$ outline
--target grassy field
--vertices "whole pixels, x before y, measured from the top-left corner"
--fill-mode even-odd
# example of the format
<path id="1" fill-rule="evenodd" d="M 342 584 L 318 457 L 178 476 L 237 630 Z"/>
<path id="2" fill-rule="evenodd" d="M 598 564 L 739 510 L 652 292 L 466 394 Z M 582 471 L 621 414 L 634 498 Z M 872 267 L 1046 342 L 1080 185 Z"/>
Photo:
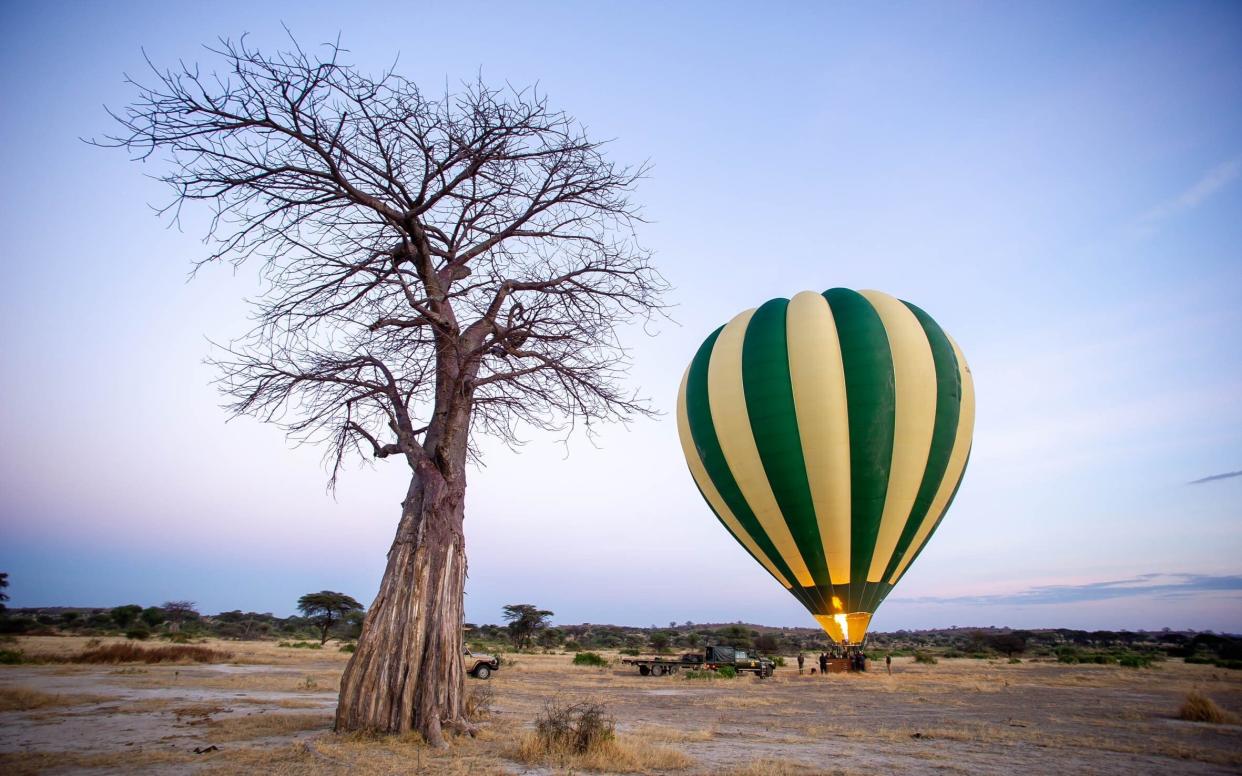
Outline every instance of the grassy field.
<path id="1" fill-rule="evenodd" d="M 890 677 L 880 665 L 864 675 L 799 676 L 794 668 L 779 669 L 773 679 L 687 680 L 680 677 L 644 678 L 605 652 L 612 664 L 599 668 L 572 665 L 570 654 L 515 655 L 490 681 L 468 679 L 481 730 L 477 738 L 455 740 L 447 753 L 430 750 L 415 737 L 372 739 L 329 732 L 340 674 L 348 658 L 330 642 L 325 650 L 288 649 L 271 642 L 212 642 L 200 645 L 223 653 L 212 663 L 49 663 L 0 666 L 0 772 L 8 774 L 89 772 L 323 774 L 551 774 L 583 772 L 708 774 L 1041 773 L 1238 773 L 1242 768 L 1242 672 L 1170 660 L 1152 668 L 954 659 L 927 666 L 900 657 Z M 567 703 L 597 701 L 615 722 L 616 737 L 587 755 L 570 755 L 540 746 L 533 724 L 549 703 Z M 86 638 L 21 638 L 16 646 L 26 654 L 65 659 L 86 650 Z M 1193 691 L 1216 703 L 1225 716 L 1221 724 L 1178 720 L 1178 710 Z"/>

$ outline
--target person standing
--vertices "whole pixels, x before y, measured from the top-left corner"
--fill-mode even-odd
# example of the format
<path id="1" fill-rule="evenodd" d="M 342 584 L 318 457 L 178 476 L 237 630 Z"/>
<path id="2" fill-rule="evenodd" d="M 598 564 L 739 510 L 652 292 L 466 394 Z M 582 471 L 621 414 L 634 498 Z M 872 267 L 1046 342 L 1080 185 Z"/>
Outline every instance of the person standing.
<path id="1" fill-rule="evenodd" d="M 891 654 L 887 655 L 885 661 L 888 674 L 891 676 L 892 672 L 892 667 L 891 669 L 892 663 Z"/>
<path id="2" fill-rule="evenodd" d="M 826 674 L 828 669 L 828 655 L 826 651 L 819 656 L 820 670 L 821 674 Z"/>
<path id="3" fill-rule="evenodd" d="M 804 668 L 805 656 L 803 652 L 799 651 L 797 658 L 798 671 L 799 675 L 803 675 Z"/>

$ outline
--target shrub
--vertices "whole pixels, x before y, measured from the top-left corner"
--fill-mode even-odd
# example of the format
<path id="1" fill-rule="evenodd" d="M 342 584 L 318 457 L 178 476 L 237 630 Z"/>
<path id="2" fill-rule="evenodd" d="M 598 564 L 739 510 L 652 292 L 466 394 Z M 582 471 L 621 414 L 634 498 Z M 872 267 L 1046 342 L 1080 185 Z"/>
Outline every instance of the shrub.
<path id="1" fill-rule="evenodd" d="M 473 721 L 478 721 L 490 715 L 494 696 L 494 684 L 487 682 L 472 683 L 471 689 L 464 701 L 464 713 L 467 719 Z"/>
<path id="2" fill-rule="evenodd" d="M 777 655 L 770 657 L 775 667 L 786 667 L 786 662 L 784 656 Z"/>
<path id="3" fill-rule="evenodd" d="M 948 658 L 961 658 L 965 656 L 965 653 L 958 649 L 954 648 L 949 648 L 943 653 L 943 657 Z"/>
<path id="4" fill-rule="evenodd" d="M 356 644 L 352 643 L 347 643 L 340 646 L 339 651 L 345 653 L 354 653 L 356 650 Z"/>
<path id="5" fill-rule="evenodd" d="M 623 648 L 620 650 L 620 654 L 630 656 L 636 656 L 640 654 L 640 650 L 635 648 Z"/>
<path id="6" fill-rule="evenodd" d="M 1187 696 L 1179 710 L 1178 717 L 1184 720 L 1220 724 L 1234 721 L 1235 716 L 1222 709 L 1209 698 L 1196 691 L 1192 691 Z"/>
<path id="7" fill-rule="evenodd" d="M 137 627 L 126 630 L 125 634 L 126 638 L 134 640 L 145 640 L 149 638 L 151 634 L 150 630 L 145 627 Z"/>
<path id="8" fill-rule="evenodd" d="M 704 669 L 702 670 L 688 670 L 683 672 L 684 678 L 688 680 L 712 680 L 717 678 L 717 673 L 709 669 Z"/>
<path id="9" fill-rule="evenodd" d="M 938 662 L 937 658 L 929 653 L 921 652 L 916 652 L 914 656 L 915 663 L 926 664 L 937 664 Z"/>
<path id="10" fill-rule="evenodd" d="M 1012 657 L 1008 659 L 1008 664 L 1018 664 L 1023 663 L 1021 659 L 1016 657 Z"/>
<path id="11" fill-rule="evenodd" d="M 737 671 L 733 666 L 725 665 L 717 669 L 716 673 L 721 678 L 731 679 L 737 677 Z"/>
<path id="12" fill-rule="evenodd" d="M 1153 660 L 1150 656 L 1132 653 L 1121 654 L 1116 660 L 1122 667 L 1143 668 L 1149 667 L 1152 664 Z"/>
<path id="13" fill-rule="evenodd" d="M 572 704 L 564 704 L 554 700 L 546 702 L 544 710 L 536 720 L 535 731 L 540 744 L 549 752 L 583 754 L 598 748 L 615 737 L 615 720 L 608 716 L 604 707 L 597 702 L 583 702 Z"/>
<path id="14" fill-rule="evenodd" d="M 309 649 L 317 650 L 322 649 L 322 645 L 318 643 L 304 641 L 290 642 L 284 641 L 286 642 L 279 642 L 278 647 L 286 648 Z"/>
<path id="15" fill-rule="evenodd" d="M 582 665 L 600 667 L 604 667 L 608 665 L 608 660 L 597 653 L 593 652 L 580 652 L 574 655 L 573 662 L 574 665 Z"/>
<path id="16" fill-rule="evenodd" d="M 23 663 L 23 653 L 19 650 L 9 650 L 0 650 L 0 664 L 13 665 Z"/>

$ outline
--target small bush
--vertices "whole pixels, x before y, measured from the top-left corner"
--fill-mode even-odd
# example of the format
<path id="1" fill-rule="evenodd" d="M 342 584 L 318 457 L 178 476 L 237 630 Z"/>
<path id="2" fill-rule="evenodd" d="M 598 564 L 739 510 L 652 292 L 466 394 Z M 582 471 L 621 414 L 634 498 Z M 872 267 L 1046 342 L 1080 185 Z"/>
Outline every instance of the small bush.
<path id="1" fill-rule="evenodd" d="M 0 664 L 13 665 L 24 663 L 23 654 L 20 650 L 9 650 L 0 650 Z"/>
<path id="2" fill-rule="evenodd" d="M 737 676 L 737 671 L 733 666 L 725 665 L 717 669 L 716 673 L 721 678 L 732 679 Z"/>
<path id="3" fill-rule="evenodd" d="M 950 648 L 944 651 L 943 656 L 948 659 L 965 657 L 967 654 L 956 648 Z"/>
<path id="4" fill-rule="evenodd" d="M 620 650 L 620 654 L 628 656 L 636 656 L 640 654 L 640 650 L 633 648 L 623 648 Z"/>
<path id="5" fill-rule="evenodd" d="M 580 754 L 588 753 L 615 738 L 615 720 L 608 715 L 601 704 L 593 702 L 583 702 L 572 704 L 564 704 L 553 700 L 546 703 L 543 713 L 536 719 L 536 736 L 547 751 Z"/>
<path id="6" fill-rule="evenodd" d="M 347 643 L 340 646 L 339 651 L 345 653 L 354 653 L 356 650 L 356 644 L 352 643 Z"/>
<path id="7" fill-rule="evenodd" d="M 464 712 L 467 719 L 473 721 L 478 721 L 490 715 L 494 696 L 494 687 L 492 683 L 484 682 L 480 683 L 472 683 L 471 689 L 464 700 Z"/>
<path id="8" fill-rule="evenodd" d="M 916 652 L 914 656 L 915 663 L 926 664 L 937 664 L 938 662 L 937 658 L 929 653 L 921 652 Z"/>
<path id="9" fill-rule="evenodd" d="M 574 665 L 581 665 L 599 667 L 605 667 L 609 664 L 607 659 L 595 652 L 580 652 L 574 655 L 573 662 Z"/>
<path id="10" fill-rule="evenodd" d="M 132 628 L 126 631 L 125 634 L 126 638 L 133 640 L 147 640 L 151 634 L 150 630 L 144 627 Z"/>
<path id="11" fill-rule="evenodd" d="M 1129 653 L 1118 656 L 1117 660 L 1118 664 L 1124 667 L 1141 668 L 1150 667 L 1153 661 L 1151 657 L 1144 655 L 1132 653 Z"/>
<path id="12" fill-rule="evenodd" d="M 1010 657 L 1007 662 L 1010 664 L 1018 664 L 1022 663 L 1022 659 L 1015 657 Z"/>
<path id="13" fill-rule="evenodd" d="M 1222 709 L 1212 700 L 1197 691 L 1192 691 L 1187 696 L 1179 710 L 1178 717 L 1184 720 L 1218 724 L 1234 722 L 1235 716 Z"/>
<path id="14" fill-rule="evenodd" d="M 775 667 L 786 667 L 786 662 L 784 656 L 777 655 L 770 658 L 772 661 Z"/>
<path id="15" fill-rule="evenodd" d="M 304 641 L 290 642 L 284 641 L 286 642 L 279 642 L 278 647 L 286 648 L 307 649 L 317 650 L 322 649 L 322 644 Z"/>
<path id="16" fill-rule="evenodd" d="M 706 669 L 702 670 L 689 670 L 682 672 L 683 677 L 688 680 L 712 680 L 718 678 L 715 671 Z"/>

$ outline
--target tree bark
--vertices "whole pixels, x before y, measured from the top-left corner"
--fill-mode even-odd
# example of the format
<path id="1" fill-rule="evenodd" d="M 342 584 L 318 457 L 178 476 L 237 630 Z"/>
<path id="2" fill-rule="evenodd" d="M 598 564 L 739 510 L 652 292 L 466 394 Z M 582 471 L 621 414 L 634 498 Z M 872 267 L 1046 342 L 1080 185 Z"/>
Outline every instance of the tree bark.
<path id="1" fill-rule="evenodd" d="M 429 461 L 422 461 L 415 469 L 379 592 L 367 614 L 356 650 L 342 676 L 335 728 L 338 732 L 363 730 L 386 733 L 419 732 L 432 746 L 444 747 L 444 730 L 473 731 L 463 715 L 462 609 L 466 563 L 463 528 L 465 472 L 448 479 Z"/>

